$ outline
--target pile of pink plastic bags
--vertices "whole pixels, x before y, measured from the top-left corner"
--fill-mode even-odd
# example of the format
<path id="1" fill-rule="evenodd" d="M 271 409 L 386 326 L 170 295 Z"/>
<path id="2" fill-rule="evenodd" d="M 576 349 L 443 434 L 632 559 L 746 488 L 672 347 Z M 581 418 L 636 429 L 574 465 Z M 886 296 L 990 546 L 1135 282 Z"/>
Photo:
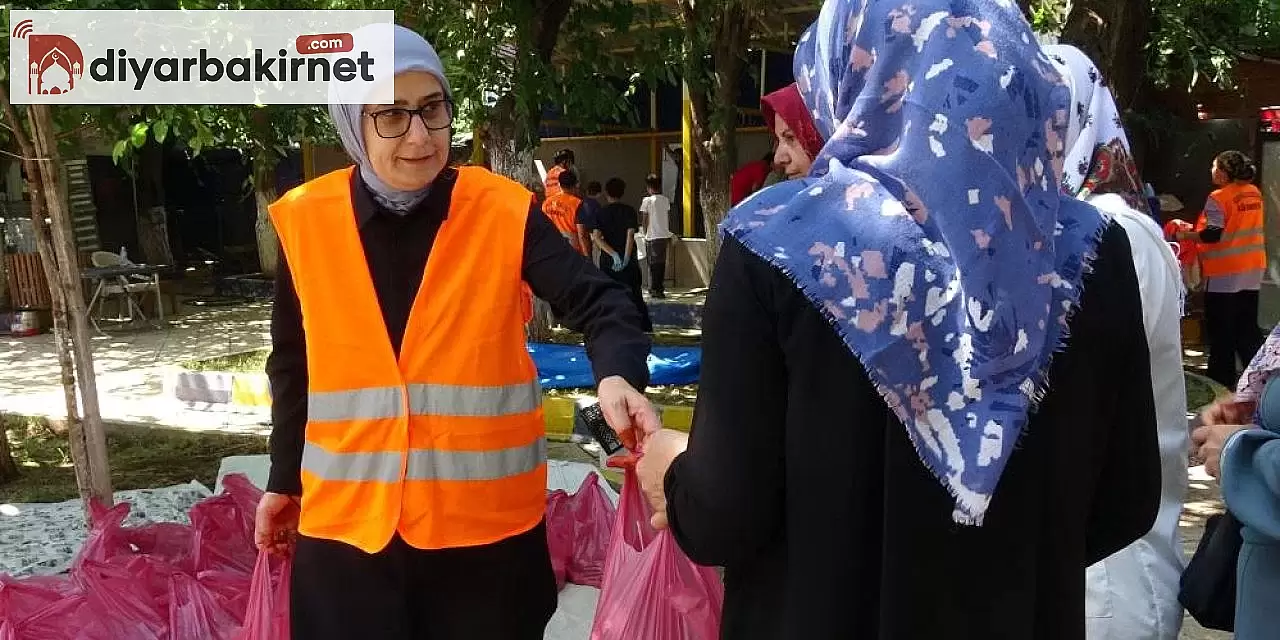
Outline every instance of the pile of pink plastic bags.
<path id="1" fill-rule="evenodd" d="M 190 511 L 190 524 L 158 523 L 135 527 L 122 526 L 130 507 L 126 502 L 107 510 L 94 504 L 90 534 L 67 575 L 15 579 L 0 574 L 0 640 L 259 640 L 288 638 L 287 583 L 289 574 L 287 561 L 258 554 L 253 543 L 253 517 L 261 492 L 240 474 L 224 478 L 225 492 L 197 503 Z"/>
<path id="2" fill-rule="evenodd" d="M 67 575 L 15 579 L 0 573 L 0 640 L 289 640 L 288 607 L 290 561 L 257 552 L 253 543 L 254 513 L 262 493 L 241 474 L 224 478 L 224 493 L 200 502 L 190 510 L 190 524 L 158 523 L 126 528 L 127 502 L 108 509 L 92 506 L 92 528 L 84 545 Z M 724 591 L 714 570 L 693 565 L 677 547 L 669 531 L 655 532 L 631 471 L 627 472 L 619 509 L 615 507 L 592 472 L 573 495 L 561 490 L 548 493 L 546 509 L 548 544 L 558 585 L 568 582 L 602 589 L 591 634 L 592 640 L 711 640 L 717 636 Z"/>

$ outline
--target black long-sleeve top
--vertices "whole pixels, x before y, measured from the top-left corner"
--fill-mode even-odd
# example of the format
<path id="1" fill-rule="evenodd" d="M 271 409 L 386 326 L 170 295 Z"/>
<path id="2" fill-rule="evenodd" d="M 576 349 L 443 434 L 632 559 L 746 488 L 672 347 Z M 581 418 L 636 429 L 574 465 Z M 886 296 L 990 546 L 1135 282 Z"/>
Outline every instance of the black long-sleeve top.
<path id="1" fill-rule="evenodd" d="M 597 381 L 618 374 L 639 390 L 648 384 L 647 358 L 651 339 L 642 331 L 640 312 L 630 300 L 627 289 L 595 268 L 567 242 L 536 204 L 532 204 L 526 225 L 522 269 L 523 278 L 537 296 L 551 304 L 564 325 L 584 333 L 587 351 Z M 447 168 L 435 181 L 427 198 L 405 216 L 390 212 L 376 202 L 355 171 L 352 186 L 356 222 L 386 328 L 395 351 L 398 355 L 415 297 L 420 287 L 433 242 L 447 214 L 458 171 Z M 307 416 L 308 374 L 302 313 L 288 263 L 281 251 L 271 326 L 272 350 L 266 366 L 272 398 L 271 468 L 267 491 L 293 495 L 301 494 L 300 470 Z M 484 239 L 476 238 L 476 251 L 485 251 Z M 381 335 L 381 327 L 369 327 L 371 336 Z"/>
<path id="2" fill-rule="evenodd" d="M 867 639 L 1030 640 L 1085 638 L 1085 568 L 1147 533 L 1156 519 L 1161 485 L 1155 413 L 1139 293 L 1128 241 L 1121 227 L 1109 228 L 1071 326 L 1069 346 L 1052 361 L 1049 393 L 1013 451 L 981 528 L 963 527 L 952 522 L 954 500 L 921 463 L 906 432 L 827 321 L 785 276 L 731 238 L 724 241 L 705 308 L 700 391 L 688 450 L 675 460 L 666 477 L 669 522 L 680 546 L 696 562 L 727 567 L 723 639 Z"/>

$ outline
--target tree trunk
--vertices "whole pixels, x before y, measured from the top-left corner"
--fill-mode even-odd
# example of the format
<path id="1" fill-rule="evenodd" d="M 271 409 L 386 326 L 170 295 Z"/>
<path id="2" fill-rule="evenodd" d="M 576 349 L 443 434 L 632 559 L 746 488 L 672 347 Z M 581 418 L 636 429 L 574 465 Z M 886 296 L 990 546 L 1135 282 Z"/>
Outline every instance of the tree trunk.
<path id="1" fill-rule="evenodd" d="M 697 181 L 706 237 L 708 265 L 715 265 L 720 245 L 719 227 L 730 208 L 730 181 L 737 164 L 737 150 L 738 98 L 741 78 L 745 63 L 743 55 L 749 43 L 752 8 L 745 0 L 735 0 L 721 9 L 709 43 L 712 63 L 712 87 L 690 87 L 694 134 L 699 162 Z M 681 2 L 686 22 L 686 36 L 690 41 L 686 65 L 696 68 L 704 58 L 698 42 L 696 21 L 700 19 L 694 2 Z"/>
<path id="2" fill-rule="evenodd" d="M 0 414 L 0 485 L 9 482 L 18 478 L 20 474 L 16 463 L 13 458 L 10 445 L 5 427 L 4 417 Z"/>
<path id="3" fill-rule="evenodd" d="M 257 207 L 257 216 L 255 226 L 258 252 L 261 270 L 264 275 L 274 277 L 277 271 L 279 262 L 279 238 L 270 217 L 268 206 L 279 198 L 274 184 L 268 185 L 260 183 L 255 186 L 255 199 Z"/>
<path id="4" fill-rule="evenodd" d="M 46 224 L 46 197 L 49 191 L 41 182 L 42 171 L 35 159 L 38 152 L 25 133 L 26 129 L 8 100 L 7 94 L 1 86 L 0 93 L 6 118 L 24 158 L 23 164 L 32 198 L 32 210 L 33 232 L 46 280 L 50 289 L 53 313 L 55 350 L 60 367 L 67 421 L 68 433 L 78 489 L 87 522 L 89 500 L 96 497 L 110 505 L 112 501 L 109 471 L 106 461 L 105 439 L 99 426 L 96 432 L 91 428 L 88 433 L 96 434 L 102 438 L 88 438 L 80 420 L 77 398 L 77 385 L 73 360 L 66 291 L 60 285 L 56 252 Z M 34 137 L 38 130 L 32 113 L 29 108 L 27 112 Z M 96 412 L 96 389 L 92 405 Z M 78 288 L 75 296 L 82 300 Z"/>
<path id="5" fill-rule="evenodd" d="M 526 327 L 528 339 L 533 342 L 550 342 L 554 334 L 553 329 L 556 323 L 549 303 L 539 298 L 534 298 L 534 315 Z"/>
<path id="6" fill-rule="evenodd" d="M 33 145 L 37 156 L 38 181 L 31 186 L 42 189 L 52 226 L 51 240 L 57 260 L 57 281 L 50 283 L 51 289 L 56 286 L 61 288 L 69 324 L 71 346 L 75 356 L 76 374 L 83 413 L 83 428 L 77 431 L 75 422 L 68 424 L 73 453 L 82 445 L 84 458 L 76 461 L 78 484 L 81 466 L 85 467 L 85 482 L 90 496 L 109 506 L 113 501 L 104 427 L 101 418 L 87 312 L 82 288 L 71 217 L 66 204 L 61 197 L 58 168 L 60 163 L 49 105 L 28 105 Z"/>
<path id="7" fill-rule="evenodd" d="M 46 280 L 50 287 L 55 351 L 60 367 L 60 379 L 64 393 L 64 406 L 66 414 L 66 426 L 79 494 L 86 509 L 90 499 L 95 496 L 95 483 L 88 448 L 80 415 L 76 378 L 66 292 L 58 285 L 56 252 L 45 221 L 47 210 L 44 189 L 33 186 L 32 213 L 33 229 Z M 34 170 L 28 175 L 37 175 Z"/>
<path id="8" fill-rule="evenodd" d="M 257 145 L 252 158 L 250 168 L 256 206 L 255 235 L 261 271 L 264 275 L 274 277 L 279 266 L 279 239 L 269 212 L 269 206 L 279 198 L 276 182 L 276 168 L 283 155 L 278 151 L 280 142 L 271 120 L 271 107 L 254 109 L 252 123 Z"/>
<path id="9" fill-rule="evenodd" d="M 1063 30 L 1062 42 L 1077 46 L 1095 62 L 1108 82 L 1122 112 L 1133 107 L 1144 81 L 1146 62 L 1145 48 L 1148 41 L 1151 16 L 1150 3 L 1143 0 L 1074 0 Z"/>
<path id="10" fill-rule="evenodd" d="M 532 190 L 536 190 L 544 184 L 538 177 L 534 163 L 533 142 L 530 129 L 537 126 L 518 113 L 515 96 L 509 94 L 502 97 L 494 107 L 487 129 L 487 153 L 492 171 L 516 181 Z"/>
<path id="11" fill-rule="evenodd" d="M 535 170 L 533 152 L 537 142 L 537 129 L 540 123 L 542 100 L 535 98 L 521 108 L 514 93 L 508 93 L 500 98 L 493 108 L 487 123 L 488 157 L 492 171 L 517 181 L 536 191 L 543 185 Z M 531 14 L 532 20 L 523 36 L 516 39 L 517 49 L 512 60 L 512 76 L 517 82 L 535 73 L 536 69 L 531 66 L 529 51 L 544 65 L 550 62 L 559 38 L 561 28 L 573 4 L 573 0 L 532 0 Z"/>
<path id="12" fill-rule="evenodd" d="M 173 256 L 169 241 L 164 186 L 164 153 L 162 145 L 150 140 L 140 149 L 136 181 L 139 210 L 137 214 L 138 230 L 142 253 L 142 259 L 149 264 L 173 264 Z"/>

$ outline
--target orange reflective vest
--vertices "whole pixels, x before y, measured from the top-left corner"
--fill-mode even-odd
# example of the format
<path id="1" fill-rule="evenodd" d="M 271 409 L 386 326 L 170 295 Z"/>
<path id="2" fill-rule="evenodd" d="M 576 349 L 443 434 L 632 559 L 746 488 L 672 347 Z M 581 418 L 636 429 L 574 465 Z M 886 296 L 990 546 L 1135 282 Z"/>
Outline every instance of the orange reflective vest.
<path id="1" fill-rule="evenodd" d="M 419 292 L 413 304 L 398 359 L 388 337 L 359 236 L 351 198 L 352 168 L 335 171 L 293 189 L 269 208 L 293 276 L 302 312 L 309 379 L 308 414 L 302 463 L 301 535 L 345 542 L 370 553 L 383 549 L 397 532 L 411 546 L 427 550 L 489 544 L 531 529 L 542 520 L 545 508 L 546 462 L 545 428 L 536 369 L 527 351 L 524 329 L 525 288 L 521 276 L 524 235 L 532 195 L 522 186 L 477 167 L 462 167 L 454 187 L 449 212 L 433 244 Z"/>
<path id="2" fill-rule="evenodd" d="M 1221 240 L 1217 243 L 1205 244 L 1200 247 L 1200 256 L 1202 272 L 1205 277 L 1227 276 L 1266 268 L 1265 238 L 1263 216 L 1263 199 L 1258 187 L 1248 183 L 1228 185 L 1209 195 L 1224 212 L 1224 226 Z"/>
<path id="3" fill-rule="evenodd" d="M 543 205 L 543 211 L 575 250 L 585 255 L 577 228 L 577 212 L 582 203 L 581 199 L 571 194 L 563 192 L 548 199 Z"/>
<path id="4" fill-rule="evenodd" d="M 544 188 L 546 197 L 549 198 L 562 194 L 563 190 L 559 183 L 559 177 L 565 170 L 563 167 L 556 165 L 549 170 L 544 181 Z"/>

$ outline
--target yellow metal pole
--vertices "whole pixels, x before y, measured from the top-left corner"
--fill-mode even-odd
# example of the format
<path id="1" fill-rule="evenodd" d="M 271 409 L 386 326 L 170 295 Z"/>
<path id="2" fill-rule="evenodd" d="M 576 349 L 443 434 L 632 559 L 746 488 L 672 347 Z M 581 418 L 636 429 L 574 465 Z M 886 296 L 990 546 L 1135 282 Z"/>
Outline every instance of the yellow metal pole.
<path id="1" fill-rule="evenodd" d="M 685 83 L 683 87 L 682 114 L 682 152 L 683 156 L 682 187 L 683 237 L 692 237 L 694 229 L 694 200 L 695 196 L 694 183 L 695 177 L 692 120 L 692 105 L 688 87 Z"/>
<path id="2" fill-rule="evenodd" d="M 650 173 L 660 174 L 661 168 L 659 147 L 660 143 L 655 135 L 650 142 Z M 655 88 L 650 90 L 650 129 L 656 133 L 658 129 L 658 120 L 657 97 Z"/>

